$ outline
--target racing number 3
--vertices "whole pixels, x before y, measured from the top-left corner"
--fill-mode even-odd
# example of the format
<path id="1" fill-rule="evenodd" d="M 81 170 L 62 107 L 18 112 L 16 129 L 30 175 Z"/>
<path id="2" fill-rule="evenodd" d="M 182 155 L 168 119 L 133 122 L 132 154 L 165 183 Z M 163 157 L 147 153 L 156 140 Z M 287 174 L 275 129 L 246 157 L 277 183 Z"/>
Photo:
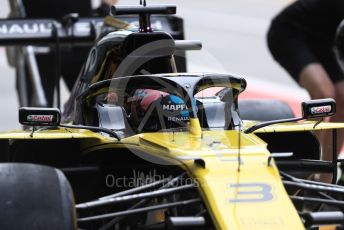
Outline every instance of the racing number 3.
<path id="1" fill-rule="evenodd" d="M 233 203 L 256 202 L 265 202 L 269 201 L 273 199 L 273 195 L 271 192 L 272 188 L 271 185 L 264 183 L 241 183 L 239 184 L 229 184 L 228 188 L 232 189 L 236 189 L 235 193 L 234 198 L 229 198 L 228 202 Z"/>

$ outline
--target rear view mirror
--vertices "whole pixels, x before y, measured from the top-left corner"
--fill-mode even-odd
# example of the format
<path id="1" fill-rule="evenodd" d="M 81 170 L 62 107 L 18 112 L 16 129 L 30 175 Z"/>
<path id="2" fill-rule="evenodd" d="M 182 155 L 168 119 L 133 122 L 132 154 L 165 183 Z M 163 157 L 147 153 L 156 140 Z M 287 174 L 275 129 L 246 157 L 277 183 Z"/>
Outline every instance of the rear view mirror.
<path id="1" fill-rule="evenodd" d="M 302 108 L 303 118 L 306 119 L 323 117 L 332 116 L 335 114 L 336 110 L 336 104 L 335 100 L 331 98 L 326 98 L 328 99 L 324 99 L 312 100 L 307 102 L 303 102 L 302 104 Z"/>
<path id="2" fill-rule="evenodd" d="M 19 120 L 20 124 L 30 126 L 58 126 L 60 123 L 61 114 L 60 116 L 60 110 L 55 108 L 41 108 L 27 107 L 23 107 L 19 109 Z"/>
<path id="3" fill-rule="evenodd" d="M 335 100 L 331 98 L 326 98 L 328 99 L 323 99 L 307 101 L 302 103 L 302 117 L 291 118 L 276 120 L 259 123 L 252 126 L 248 128 L 243 132 L 247 133 L 251 133 L 258 129 L 274 124 L 289 122 L 294 122 L 306 119 L 316 118 L 320 118 L 334 115 L 336 111 L 336 104 Z"/>

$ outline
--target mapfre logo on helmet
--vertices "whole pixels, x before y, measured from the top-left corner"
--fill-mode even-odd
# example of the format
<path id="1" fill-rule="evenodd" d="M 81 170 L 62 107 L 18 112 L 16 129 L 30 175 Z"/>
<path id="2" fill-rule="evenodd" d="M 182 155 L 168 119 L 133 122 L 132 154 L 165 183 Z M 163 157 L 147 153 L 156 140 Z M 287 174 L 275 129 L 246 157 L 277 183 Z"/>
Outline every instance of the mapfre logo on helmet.
<path id="1" fill-rule="evenodd" d="M 33 122 L 52 122 L 54 117 L 53 115 L 28 115 L 27 118 L 28 121 Z"/>
<path id="2" fill-rule="evenodd" d="M 177 110 L 178 111 L 182 110 L 186 110 L 188 109 L 186 105 L 187 104 L 166 104 L 168 105 L 163 105 L 163 110 L 173 111 Z"/>

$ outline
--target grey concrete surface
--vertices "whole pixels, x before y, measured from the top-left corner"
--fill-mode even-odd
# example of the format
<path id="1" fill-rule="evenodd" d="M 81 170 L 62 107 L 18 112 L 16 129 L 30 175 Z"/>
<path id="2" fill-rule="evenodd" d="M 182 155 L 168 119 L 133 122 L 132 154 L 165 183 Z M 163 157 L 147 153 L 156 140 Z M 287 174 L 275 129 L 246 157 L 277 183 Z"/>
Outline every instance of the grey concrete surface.
<path id="1" fill-rule="evenodd" d="M 148 0 L 148 3 L 157 4 L 176 4 L 178 7 L 178 15 L 185 19 L 185 27 L 187 39 L 198 39 L 203 41 L 203 51 L 197 51 L 188 54 L 190 71 L 199 72 L 208 71 L 238 73 L 248 79 L 248 84 L 262 80 L 283 87 L 291 88 L 287 92 L 300 93 L 304 93 L 291 79 L 272 59 L 266 47 L 265 35 L 271 19 L 277 12 L 291 1 L 285 0 L 215 0 L 211 1 L 189 0 Z M 0 47 L 0 104 L 1 108 L 0 119 L 0 131 L 21 127 L 17 123 L 17 111 L 18 107 L 15 89 L 15 82 L 14 71 L 7 66 L 4 49 Z M 8 12 L 8 5 L 7 0 L 0 0 L 0 17 L 3 18 L 7 16 Z M 119 4 L 137 4 L 139 0 L 120 0 Z"/>

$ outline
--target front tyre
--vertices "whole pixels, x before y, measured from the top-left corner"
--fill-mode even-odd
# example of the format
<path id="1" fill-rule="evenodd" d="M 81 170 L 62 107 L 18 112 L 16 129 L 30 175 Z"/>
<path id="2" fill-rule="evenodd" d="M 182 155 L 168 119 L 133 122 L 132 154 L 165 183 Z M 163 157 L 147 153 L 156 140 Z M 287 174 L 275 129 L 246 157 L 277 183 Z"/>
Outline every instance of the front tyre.
<path id="1" fill-rule="evenodd" d="M 76 229 L 74 201 L 72 190 L 67 180 L 61 171 L 50 167 L 31 164 L 9 163 L 1 163 L 0 166 L 0 218 L 0 229 Z"/>

